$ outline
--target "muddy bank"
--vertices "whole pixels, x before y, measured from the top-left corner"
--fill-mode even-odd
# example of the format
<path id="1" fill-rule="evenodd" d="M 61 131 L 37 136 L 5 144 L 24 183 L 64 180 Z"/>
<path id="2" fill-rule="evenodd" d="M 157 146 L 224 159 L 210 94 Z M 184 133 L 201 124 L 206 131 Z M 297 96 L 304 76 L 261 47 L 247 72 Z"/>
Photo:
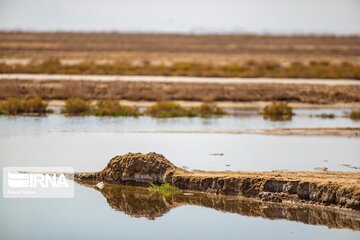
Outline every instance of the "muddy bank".
<path id="1" fill-rule="evenodd" d="M 102 181 L 108 183 L 131 185 L 147 186 L 151 183 L 160 184 L 169 183 L 183 190 L 199 191 L 218 194 L 242 196 L 246 197 L 255 198 L 263 201 L 278 202 L 287 201 L 316 204 L 349 208 L 356 210 L 360 210 L 360 176 L 358 173 L 342 172 L 221 172 L 189 171 L 179 168 L 174 165 L 161 154 L 151 153 L 146 154 L 136 153 L 130 153 L 125 155 L 114 157 L 102 171 L 90 173 L 75 173 L 75 179 L 85 181 L 89 180 L 94 181 Z"/>
<path id="2" fill-rule="evenodd" d="M 90 100 L 107 99 L 123 99 L 135 101 L 183 100 L 186 101 L 201 101 L 205 100 L 220 101 L 250 102 L 263 101 L 284 101 L 296 103 L 331 104 L 338 103 L 352 103 L 360 102 L 360 85 L 334 85 L 312 84 L 283 84 L 275 83 L 271 84 L 265 83 L 244 83 L 240 84 L 228 83 L 229 84 L 207 83 L 165 82 L 142 82 L 120 81 L 86 81 L 76 80 L 72 81 L 60 80 L 7 80 L 5 79 L 0 81 L 0 99 L 12 97 L 30 97 L 39 96 L 47 100 L 51 100 L 55 99 L 62 100 L 72 97 L 78 97 Z"/>
<path id="3" fill-rule="evenodd" d="M 146 188 L 123 186 L 124 185 L 107 184 L 101 189 L 94 187 L 95 182 L 91 181 L 78 181 L 79 184 L 96 189 L 106 198 L 107 202 L 112 209 L 122 212 L 133 217 L 144 217 L 151 220 L 161 217 L 173 209 L 182 206 L 199 206 L 214 209 L 218 211 L 237 214 L 252 217 L 261 217 L 267 219 L 284 219 L 312 225 L 323 225 L 332 228 L 346 228 L 356 230 L 360 230 L 360 221 L 357 219 L 360 213 L 355 212 L 319 206 L 292 204 L 294 203 L 279 203 L 259 201 L 248 198 L 210 194 L 194 192 L 182 194 L 169 195 L 167 196 L 151 192 Z"/>

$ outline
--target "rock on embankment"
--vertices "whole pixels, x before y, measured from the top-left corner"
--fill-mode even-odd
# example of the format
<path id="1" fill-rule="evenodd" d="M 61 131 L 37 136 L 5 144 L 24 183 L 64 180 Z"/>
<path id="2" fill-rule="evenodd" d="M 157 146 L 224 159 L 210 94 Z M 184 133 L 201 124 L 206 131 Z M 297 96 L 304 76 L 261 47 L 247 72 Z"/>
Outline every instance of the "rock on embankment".
<path id="1" fill-rule="evenodd" d="M 114 157 L 102 171 L 91 173 L 75 173 L 75 179 L 80 180 L 87 180 L 102 181 L 110 183 L 147 186 L 151 183 L 160 184 L 165 183 L 169 183 L 181 189 L 208 192 L 257 198 L 266 201 L 280 202 L 284 200 L 313 203 L 337 206 L 360 210 L 360 177 L 358 173 L 326 173 L 308 172 L 304 173 L 286 172 L 271 172 L 257 173 L 235 172 L 224 172 L 186 171 L 175 166 L 161 154 L 153 153 L 141 154 L 143 153 L 131 153 Z"/>

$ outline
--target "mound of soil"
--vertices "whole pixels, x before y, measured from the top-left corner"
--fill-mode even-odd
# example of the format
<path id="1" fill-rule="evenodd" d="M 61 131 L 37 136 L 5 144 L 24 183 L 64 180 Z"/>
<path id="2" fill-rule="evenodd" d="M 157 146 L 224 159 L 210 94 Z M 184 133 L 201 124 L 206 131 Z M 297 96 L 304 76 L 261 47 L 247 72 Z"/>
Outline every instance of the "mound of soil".
<path id="1" fill-rule="evenodd" d="M 150 183 L 155 183 L 160 184 L 165 183 L 165 179 L 169 176 L 175 172 L 176 168 L 171 162 L 162 155 L 152 152 L 146 154 L 140 153 L 130 153 L 112 158 L 107 165 L 102 171 L 94 173 L 86 173 L 78 174 L 78 179 L 92 179 L 104 181 L 112 183 L 126 184 L 133 185 L 146 185 Z"/>

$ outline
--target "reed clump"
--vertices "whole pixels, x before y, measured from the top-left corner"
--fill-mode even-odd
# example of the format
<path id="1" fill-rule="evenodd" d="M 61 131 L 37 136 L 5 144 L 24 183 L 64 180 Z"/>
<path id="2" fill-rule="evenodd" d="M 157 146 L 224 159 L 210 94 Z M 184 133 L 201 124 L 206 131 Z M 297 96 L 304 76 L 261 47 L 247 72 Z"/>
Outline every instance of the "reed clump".
<path id="1" fill-rule="evenodd" d="M 205 117 L 203 118 L 212 117 L 224 116 L 227 113 L 215 103 L 211 102 L 204 102 L 199 106 L 188 108 L 186 108 L 175 102 L 158 102 L 151 106 L 146 110 L 146 114 L 158 118 L 162 118 L 185 117 Z"/>
<path id="2" fill-rule="evenodd" d="M 273 102 L 272 104 L 265 106 L 261 114 L 262 114 L 265 119 L 269 119 L 273 121 L 282 121 L 291 120 L 291 119 L 294 114 L 291 107 L 286 103 L 282 102 Z"/>
<path id="3" fill-rule="evenodd" d="M 62 113 L 63 113 L 70 116 L 80 116 L 91 115 L 93 107 L 92 109 L 92 107 L 91 102 L 80 98 L 72 97 L 74 98 L 69 98 L 65 101 L 65 105 L 63 109 L 62 108 Z"/>
<path id="4" fill-rule="evenodd" d="M 201 106 L 195 107 L 193 107 L 192 110 L 195 114 L 197 116 L 206 118 L 211 117 L 216 117 L 226 115 L 226 112 L 214 102 L 205 102 L 200 105 Z"/>
<path id="5" fill-rule="evenodd" d="M 116 100 L 101 100 L 99 101 L 98 101 L 93 113 L 96 116 L 133 116 L 135 117 L 140 115 L 138 108 L 130 106 L 122 105 Z"/>
<path id="6" fill-rule="evenodd" d="M 179 104 L 174 102 L 157 102 L 157 103 L 151 106 L 146 110 L 146 114 L 147 114 L 153 117 L 160 118 L 165 118 L 184 117 L 195 117 L 196 113 L 190 109 L 185 108 Z"/>
<path id="7" fill-rule="evenodd" d="M 360 111 L 352 111 L 349 116 L 351 118 L 349 119 L 356 120 L 360 120 Z"/>
<path id="8" fill-rule="evenodd" d="M 0 103 L 0 114 L 10 115 L 29 114 L 34 115 L 32 114 L 39 115 L 47 113 L 48 102 L 41 100 L 43 99 L 39 97 L 35 97 L 33 98 L 22 99 L 20 98 L 9 98 L 4 101 Z"/>

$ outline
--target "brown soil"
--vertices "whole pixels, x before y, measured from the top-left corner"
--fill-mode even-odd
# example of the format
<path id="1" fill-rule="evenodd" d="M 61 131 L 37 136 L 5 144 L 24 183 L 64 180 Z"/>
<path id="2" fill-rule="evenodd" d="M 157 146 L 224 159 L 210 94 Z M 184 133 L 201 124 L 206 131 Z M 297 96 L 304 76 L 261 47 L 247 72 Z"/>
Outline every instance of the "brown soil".
<path id="1" fill-rule="evenodd" d="M 46 100 L 59 99 L 66 99 L 70 97 L 78 97 L 86 99 L 124 99 L 136 101 L 182 100 L 191 101 L 201 101 L 205 100 L 220 101 L 238 101 L 242 102 L 259 101 L 282 101 L 308 103 L 325 104 L 347 102 L 360 102 L 360 86 L 352 86 L 342 85 L 334 86 L 330 85 L 302 84 L 223 84 L 195 83 L 169 83 L 153 82 L 97 81 L 72 81 L 28 80 L 0 80 L 0 99 L 4 99 L 10 97 L 30 97 L 39 96 Z"/>
<path id="2" fill-rule="evenodd" d="M 181 189 L 229 195 L 237 195 L 247 197 L 256 198 L 265 201 L 279 202 L 286 201 L 313 203 L 349 208 L 351 209 L 360 210 L 360 174 L 348 172 L 220 172 L 198 171 L 188 171 L 176 167 L 168 160 L 163 155 L 154 153 L 143 154 L 139 153 L 130 153 L 125 155 L 114 157 L 102 171 L 93 173 L 75 173 L 75 179 L 80 180 L 87 180 L 104 181 L 109 183 L 137 185 L 143 185 L 169 183 Z"/>

